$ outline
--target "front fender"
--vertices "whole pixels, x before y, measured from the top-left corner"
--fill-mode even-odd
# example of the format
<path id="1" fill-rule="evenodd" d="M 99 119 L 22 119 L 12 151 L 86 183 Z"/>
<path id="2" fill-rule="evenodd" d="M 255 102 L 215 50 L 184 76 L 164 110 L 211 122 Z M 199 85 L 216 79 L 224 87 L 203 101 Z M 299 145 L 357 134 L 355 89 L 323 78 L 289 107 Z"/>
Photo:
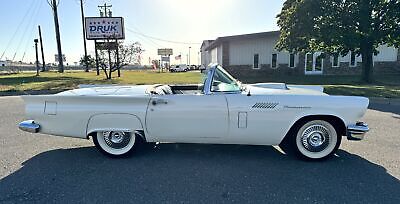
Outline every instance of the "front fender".
<path id="1" fill-rule="evenodd" d="M 141 121 L 140 118 L 135 115 L 131 114 L 115 113 L 105 113 L 103 114 L 97 114 L 90 117 L 87 124 L 86 133 L 87 136 L 91 134 L 92 133 L 100 131 L 115 131 L 134 132 L 137 130 L 143 130 L 143 126 Z"/>
<path id="2" fill-rule="evenodd" d="M 342 121 L 344 125 L 345 123 L 346 125 L 346 120 L 339 114 L 333 111 L 328 111 L 320 109 L 315 110 L 305 111 L 298 114 L 290 121 L 290 125 L 285 129 L 284 134 L 281 135 L 280 143 L 283 140 L 290 130 L 295 124 L 297 122 L 302 119 L 306 117 L 313 116 L 328 116 L 335 117 Z"/>

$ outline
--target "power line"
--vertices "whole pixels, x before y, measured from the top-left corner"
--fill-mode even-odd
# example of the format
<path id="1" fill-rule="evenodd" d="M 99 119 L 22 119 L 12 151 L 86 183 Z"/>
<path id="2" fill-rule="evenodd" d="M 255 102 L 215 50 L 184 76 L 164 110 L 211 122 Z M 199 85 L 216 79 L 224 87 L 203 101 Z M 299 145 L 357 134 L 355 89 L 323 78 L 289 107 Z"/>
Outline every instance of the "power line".
<path id="1" fill-rule="evenodd" d="M 28 37 L 27 35 L 29 27 L 34 27 L 33 30 L 35 30 L 35 26 L 34 25 L 36 21 L 38 15 L 42 5 L 42 2 L 40 2 L 35 8 L 33 11 L 32 15 L 26 26 L 21 39 L 18 44 L 15 51 L 14 55 L 12 59 L 12 61 L 14 61 L 17 53 L 22 43 L 25 38 L 26 35 L 27 37 L 29 41 L 29 34 Z M 33 23 L 33 26 L 32 25 Z"/>
<path id="2" fill-rule="evenodd" d="M 163 39 L 160 38 L 147 35 L 140 32 L 135 31 L 128 28 L 126 28 L 128 31 L 138 34 L 142 36 L 156 40 L 170 43 L 179 44 L 184 44 L 189 45 L 196 44 L 200 44 L 202 43 L 189 42 L 175 41 Z"/>
<path id="3" fill-rule="evenodd" d="M 158 48 L 164 47 L 166 47 L 159 44 L 152 40 L 153 39 L 147 38 L 146 37 L 139 35 L 135 35 L 138 37 L 141 39 L 142 39 L 154 45 Z M 128 31 L 136 34 L 136 32 L 134 32 L 129 28 L 125 27 Z"/>
<path id="4" fill-rule="evenodd" d="M 29 13 L 30 15 L 32 8 L 33 10 L 33 4 L 38 2 L 36 1 L 31 1 L 31 3 L 29 7 L 28 6 L 28 10 L 25 14 L 22 19 L 19 23 L 16 30 L 15 31 L 11 38 L 8 42 L 7 45 L 2 54 L 0 57 L 1 60 L 4 56 L 9 47 L 17 34 L 18 31 L 20 30 L 21 26 L 25 21 L 25 20 Z"/>

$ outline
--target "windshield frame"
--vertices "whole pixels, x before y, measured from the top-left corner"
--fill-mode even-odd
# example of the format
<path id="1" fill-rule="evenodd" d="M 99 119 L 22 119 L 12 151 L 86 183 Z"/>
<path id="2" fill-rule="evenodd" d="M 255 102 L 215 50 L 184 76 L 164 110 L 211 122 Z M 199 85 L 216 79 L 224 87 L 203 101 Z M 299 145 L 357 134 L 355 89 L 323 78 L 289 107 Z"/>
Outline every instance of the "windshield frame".
<path id="1" fill-rule="evenodd" d="M 242 86 L 241 82 L 237 80 L 232 76 L 221 66 L 217 64 L 213 65 L 211 65 L 209 69 L 207 71 L 206 78 L 204 82 L 203 93 L 207 95 L 216 94 L 234 94 L 241 93 L 242 91 Z M 212 91 L 212 84 L 214 80 L 215 74 L 217 71 L 218 70 L 220 71 L 239 88 L 238 90 L 228 91 Z"/>

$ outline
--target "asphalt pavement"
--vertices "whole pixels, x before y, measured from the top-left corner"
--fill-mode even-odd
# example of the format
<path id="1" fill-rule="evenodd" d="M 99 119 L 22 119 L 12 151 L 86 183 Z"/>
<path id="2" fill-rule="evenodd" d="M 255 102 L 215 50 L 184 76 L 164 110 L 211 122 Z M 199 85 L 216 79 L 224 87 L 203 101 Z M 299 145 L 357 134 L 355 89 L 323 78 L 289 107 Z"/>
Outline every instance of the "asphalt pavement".
<path id="1" fill-rule="evenodd" d="M 0 203 L 184 203 L 400 203 L 400 119 L 392 116 L 400 113 L 400 106 L 394 105 L 371 104 L 363 120 L 369 124 L 371 129 L 365 140 L 358 142 L 344 140 L 336 156 L 324 162 L 305 162 L 283 154 L 273 147 L 257 146 L 224 145 L 170 144 L 162 144 L 155 148 L 145 148 L 135 153 L 133 157 L 122 159 L 111 159 L 103 156 L 95 148 L 90 140 L 64 138 L 23 132 L 17 129 L 18 122 L 24 119 L 24 106 L 20 97 L 0 97 Z"/>

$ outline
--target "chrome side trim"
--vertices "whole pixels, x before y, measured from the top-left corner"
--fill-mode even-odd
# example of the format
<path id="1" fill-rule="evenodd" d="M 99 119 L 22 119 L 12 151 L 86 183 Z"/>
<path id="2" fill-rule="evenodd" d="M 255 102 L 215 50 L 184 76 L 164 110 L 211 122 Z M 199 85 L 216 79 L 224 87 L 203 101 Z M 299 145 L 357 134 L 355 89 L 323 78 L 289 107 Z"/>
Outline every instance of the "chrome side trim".
<path id="1" fill-rule="evenodd" d="M 365 134 L 369 131 L 369 127 L 366 123 L 362 122 L 357 122 L 356 124 L 350 125 L 347 128 L 347 139 L 350 140 L 354 140 L 358 141 L 363 139 Z"/>
<path id="2" fill-rule="evenodd" d="M 28 120 L 24 121 L 20 123 L 19 124 L 19 129 L 23 130 L 24 131 L 32 133 L 36 133 L 39 132 L 40 126 L 41 125 L 37 124 L 32 120 Z"/>

